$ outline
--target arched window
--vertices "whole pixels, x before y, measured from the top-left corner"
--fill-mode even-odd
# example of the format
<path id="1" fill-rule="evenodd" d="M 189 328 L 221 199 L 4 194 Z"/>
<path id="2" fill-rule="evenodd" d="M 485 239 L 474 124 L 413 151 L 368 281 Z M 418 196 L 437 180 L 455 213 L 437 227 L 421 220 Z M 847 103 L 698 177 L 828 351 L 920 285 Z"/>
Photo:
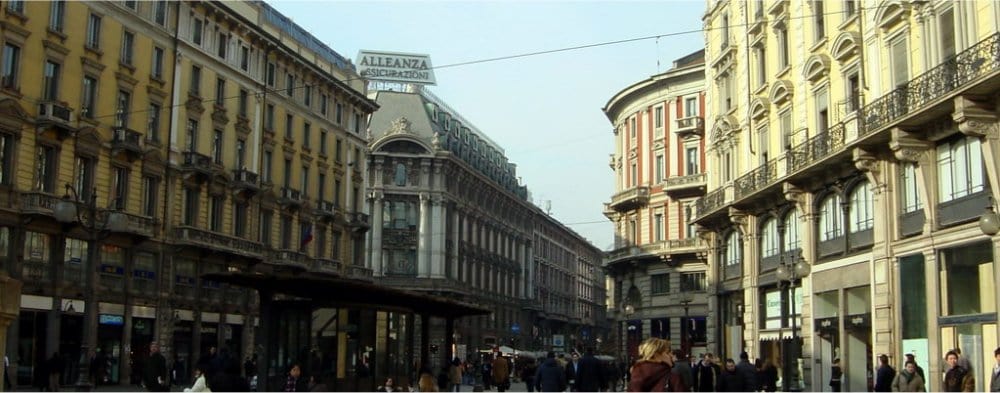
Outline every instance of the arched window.
<path id="1" fill-rule="evenodd" d="M 407 176 L 406 170 L 406 166 L 402 163 L 397 163 L 395 167 L 394 182 L 396 186 L 406 186 Z"/>
<path id="2" fill-rule="evenodd" d="M 840 207 L 840 197 L 836 194 L 830 194 L 819 204 L 819 217 L 818 221 L 819 227 L 819 241 L 825 241 L 837 238 L 844 235 L 843 226 L 843 219 Z"/>
<path id="3" fill-rule="evenodd" d="M 783 222 L 785 227 L 784 238 L 784 251 L 786 252 L 802 248 L 801 247 L 801 241 L 798 222 L 799 221 L 795 210 L 792 210 L 783 217 Z"/>
<path id="4" fill-rule="evenodd" d="M 741 260 L 741 251 L 739 235 L 736 231 L 731 231 L 726 238 L 726 246 L 725 261 L 724 259 L 725 266 L 731 266 L 738 265 Z"/>
<path id="5" fill-rule="evenodd" d="M 850 194 L 849 217 L 850 231 L 853 233 L 871 229 L 874 221 L 873 216 L 873 204 L 870 187 L 868 182 L 863 182 L 855 187 Z"/>
<path id="6" fill-rule="evenodd" d="M 778 255 L 780 241 L 778 231 L 777 219 L 773 218 L 769 218 L 761 227 L 761 258 L 765 258 Z"/>

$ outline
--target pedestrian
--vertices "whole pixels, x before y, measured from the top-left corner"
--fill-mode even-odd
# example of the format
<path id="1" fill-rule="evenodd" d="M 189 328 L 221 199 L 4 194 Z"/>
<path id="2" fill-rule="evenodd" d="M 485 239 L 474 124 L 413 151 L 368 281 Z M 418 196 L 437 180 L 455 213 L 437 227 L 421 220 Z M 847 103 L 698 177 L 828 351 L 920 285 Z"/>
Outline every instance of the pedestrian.
<path id="1" fill-rule="evenodd" d="M 216 346 L 210 346 L 207 351 L 203 353 L 196 363 L 196 367 L 201 366 L 205 372 L 207 378 L 211 379 L 215 372 L 216 371 L 214 367 L 217 361 L 216 358 Z"/>
<path id="2" fill-rule="evenodd" d="M 745 385 L 745 380 L 741 371 L 737 369 L 737 365 L 733 359 L 726 359 L 725 364 L 725 368 L 720 375 L 717 385 L 717 390 L 720 392 L 741 392 L 748 391 L 748 389 Z"/>
<path id="3" fill-rule="evenodd" d="M 676 377 L 678 383 L 673 386 L 673 391 L 678 392 L 690 392 L 693 386 L 693 373 L 690 362 L 690 357 L 684 356 L 680 350 L 673 350 L 674 361 L 674 365 L 671 371 Z"/>
<path id="4" fill-rule="evenodd" d="M 386 380 L 382 386 L 377 387 L 376 391 L 381 392 L 391 393 L 396 391 L 395 388 L 393 378 L 392 379 L 391 377 L 386 379 Z"/>
<path id="5" fill-rule="evenodd" d="M 889 359 L 887 355 L 882 354 L 878 357 L 880 364 L 879 368 L 877 370 L 874 391 L 879 392 L 890 392 L 892 382 L 896 374 L 896 370 L 889 365 Z"/>
<path id="6" fill-rule="evenodd" d="M 777 366 L 772 358 L 769 358 L 763 362 L 761 376 L 759 382 L 761 386 L 761 390 L 765 392 L 775 392 L 777 388 L 777 381 L 778 375 Z"/>
<path id="7" fill-rule="evenodd" d="M 509 387 L 510 382 L 509 378 L 510 374 L 509 364 L 505 358 L 498 353 L 495 358 L 492 365 L 492 376 L 494 385 L 497 387 L 498 392 L 505 392 Z"/>
<path id="8" fill-rule="evenodd" d="M 975 382 L 972 373 L 968 370 L 962 367 L 959 363 L 959 355 L 957 351 L 954 350 L 947 352 L 945 360 L 949 368 L 946 373 L 943 382 L 943 391 L 950 392 L 972 392 L 975 388 Z"/>
<path id="9" fill-rule="evenodd" d="M 55 392 L 59 391 L 61 374 L 64 367 L 63 361 L 58 352 L 54 352 L 47 362 L 48 380 L 48 385 L 49 391 Z"/>
<path id="10" fill-rule="evenodd" d="M 539 366 L 534 379 L 536 391 L 541 392 L 561 392 L 566 390 L 567 386 L 564 369 L 559 365 L 554 352 L 550 351 L 547 354 L 545 361 Z"/>
<path id="11" fill-rule="evenodd" d="M 695 386 L 695 391 L 706 392 L 713 392 L 716 388 L 718 378 L 721 373 L 720 367 L 714 363 L 714 355 L 711 353 L 705 353 L 701 361 L 696 365 L 694 370 L 695 376 L 694 380 Z"/>
<path id="12" fill-rule="evenodd" d="M 995 364 L 991 375 L 990 392 L 1000 392 L 1000 347 L 997 347 L 994 352 Z"/>
<path id="13" fill-rule="evenodd" d="M 916 367 L 916 372 L 925 382 L 926 384 L 927 379 L 924 373 L 924 372 L 923 368 L 916 363 L 915 356 L 913 353 L 907 353 L 905 356 L 907 362 L 912 361 L 913 361 Z"/>
<path id="14" fill-rule="evenodd" d="M 629 382 L 628 391 L 637 392 L 661 392 L 672 391 L 668 383 L 673 363 L 668 341 L 654 337 L 646 340 L 639 346 L 640 358 L 632 367 L 631 372 L 632 377 Z"/>
<path id="15" fill-rule="evenodd" d="M 953 349 L 958 356 L 958 365 L 964 369 L 969 371 L 973 370 L 971 363 L 968 357 L 963 354 L 961 349 L 957 347 Z"/>
<path id="16" fill-rule="evenodd" d="M 462 384 L 463 375 L 462 368 L 460 359 L 454 357 L 448 370 L 448 376 L 450 384 L 447 391 L 454 392 L 459 392 Z"/>
<path id="17" fill-rule="evenodd" d="M 621 377 L 619 374 L 620 370 L 616 360 L 610 360 L 605 366 L 606 380 L 608 383 L 608 390 L 612 392 L 617 392 L 619 388 L 619 384 L 621 381 Z"/>
<path id="18" fill-rule="evenodd" d="M 520 377 L 523 383 L 524 382 L 526 386 L 527 392 L 534 392 L 535 388 L 535 374 L 538 368 L 535 360 L 529 358 L 526 363 L 522 367 L 520 373 Z"/>
<path id="19" fill-rule="evenodd" d="M 749 361 L 749 356 L 747 352 L 743 351 L 740 355 L 740 360 L 736 367 L 738 373 L 743 380 L 742 384 L 744 389 L 747 391 L 758 391 L 758 384 L 756 374 L 756 369 Z"/>
<path id="20" fill-rule="evenodd" d="M 831 368 L 831 378 L 829 384 L 833 392 L 840 392 L 842 385 L 842 381 L 841 383 L 843 373 L 840 364 L 840 359 L 836 357 L 833 361 Z"/>
<path id="21" fill-rule="evenodd" d="M 11 391 L 11 384 L 9 376 L 9 371 L 10 367 L 9 358 L 7 355 L 4 355 L 3 360 L 3 369 L 4 383 L 5 391 Z"/>
<path id="22" fill-rule="evenodd" d="M 584 355 L 577 363 L 575 387 L 576 391 L 587 392 L 596 392 L 606 390 L 607 384 L 601 361 L 594 356 L 594 347 L 586 347 Z"/>
<path id="23" fill-rule="evenodd" d="M 438 390 L 436 384 L 435 379 L 430 370 L 430 369 L 425 368 L 421 370 L 419 375 L 417 392 L 437 392 Z"/>
<path id="24" fill-rule="evenodd" d="M 153 392 L 158 392 L 169 391 L 167 375 L 166 359 L 160 352 L 160 348 L 158 343 L 154 341 L 150 345 L 150 352 L 144 371 L 144 375 L 143 382 L 147 390 Z"/>
<path id="25" fill-rule="evenodd" d="M 892 387 L 892 392 L 925 392 L 925 383 L 922 377 L 916 373 L 916 363 L 913 361 L 907 361 L 904 367 L 893 380 Z"/>
<path id="26" fill-rule="evenodd" d="M 286 392 L 301 392 L 308 391 L 307 381 L 301 377 L 301 366 L 297 363 L 293 363 L 288 370 L 285 385 L 283 390 Z"/>
<path id="27" fill-rule="evenodd" d="M 485 359 L 487 360 L 482 361 L 480 373 L 481 373 L 482 382 L 485 390 L 492 390 L 492 363 L 489 359 Z"/>
<path id="28" fill-rule="evenodd" d="M 579 354 L 573 352 L 569 361 L 564 365 L 566 376 L 568 386 L 570 391 L 579 391 L 576 387 L 576 382 L 577 370 L 579 362 Z"/>
<path id="29" fill-rule="evenodd" d="M 195 381 L 191 388 L 185 388 L 183 392 L 208 392 L 212 391 L 209 389 L 207 384 L 203 365 L 199 365 L 195 367 L 194 377 Z M 220 391 L 225 391 L 223 390 L 216 389 Z"/>

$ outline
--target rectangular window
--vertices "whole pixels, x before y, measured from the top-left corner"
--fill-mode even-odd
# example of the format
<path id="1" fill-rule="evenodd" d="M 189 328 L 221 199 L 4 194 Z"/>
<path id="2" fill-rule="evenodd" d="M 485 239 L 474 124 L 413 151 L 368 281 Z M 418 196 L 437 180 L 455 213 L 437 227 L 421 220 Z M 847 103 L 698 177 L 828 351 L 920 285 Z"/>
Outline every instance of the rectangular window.
<path id="1" fill-rule="evenodd" d="M 318 175 L 317 190 L 317 200 L 322 202 L 325 201 L 325 190 L 326 176 L 321 170 Z"/>
<path id="2" fill-rule="evenodd" d="M 721 103 L 723 112 L 727 112 L 733 108 L 732 101 L 732 81 L 730 75 L 723 75 L 719 80 L 719 91 L 721 98 L 720 103 Z"/>
<path id="3" fill-rule="evenodd" d="M 158 179 L 151 176 L 143 176 L 143 209 L 142 211 L 145 216 L 152 217 L 156 217 L 158 188 Z"/>
<path id="4" fill-rule="evenodd" d="M 925 264 L 923 253 L 899 257 L 900 281 L 907 284 L 900 286 L 899 308 L 902 321 L 901 328 L 901 339 L 912 339 L 927 338 L 927 298 Z"/>
<path id="5" fill-rule="evenodd" d="M 337 162 L 341 162 L 342 160 L 342 140 L 339 138 L 336 139 L 335 152 L 335 161 Z"/>
<path id="6" fill-rule="evenodd" d="M 815 35 L 814 42 L 818 42 L 825 37 L 825 19 L 823 1 L 821 0 L 813 1 L 814 30 Z"/>
<path id="7" fill-rule="evenodd" d="M 60 71 L 61 65 L 52 61 L 46 61 L 44 69 L 43 94 L 43 100 L 50 101 L 58 101 L 59 86 L 60 78 Z"/>
<path id="8" fill-rule="evenodd" d="M 693 214 L 694 208 L 693 203 L 688 203 L 684 205 L 684 222 L 688 224 L 685 225 L 685 238 L 690 239 L 696 237 L 696 228 L 693 222 Z"/>
<path id="9" fill-rule="evenodd" d="M 847 78 L 848 109 L 848 113 L 852 113 L 860 109 L 860 89 L 859 76 L 857 72 L 852 72 Z"/>
<path id="10" fill-rule="evenodd" d="M 25 2 L 24 0 L 8 0 L 7 10 L 14 13 L 20 14 L 24 14 L 24 10 Z"/>
<path id="11" fill-rule="evenodd" d="M 698 103 L 698 97 L 689 97 L 685 99 L 685 117 L 694 117 L 698 116 L 699 112 Z"/>
<path id="12" fill-rule="evenodd" d="M 193 119 L 189 119 L 187 123 L 186 135 L 187 139 L 188 149 L 189 152 L 197 152 L 197 142 L 198 134 L 197 136 L 199 126 L 198 121 Z"/>
<path id="13" fill-rule="evenodd" d="M 669 293 L 669 274 L 651 274 L 650 277 L 650 285 L 652 294 L 664 294 Z"/>
<path id="14" fill-rule="evenodd" d="M 692 175 L 700 173 L 699 166 L 700 162 L 698 154 L 698 147 L 689 147 L 685 149 L 686 167 L 686 175 Z"/>
<path id="15" fill-rule="evenodd" d="M 638 185 L 638 177 L 637 164 L 633 162 L 630 166 L 630 179 L 631 181 L 630 185 L 634 186 Z"/>
<path id="16" fill-rule="evenodd" d="M 945 202 L 960 198 L 983 191 L 985 185 L 981 144 L 979 138 L 969 137 L 965 137 L 950 142 L 937 145 L 939 200 Z"/>
<path id="17" fill-rule="evenodd" d="M 908 58 L 909 54 L 907 50 L 907 42 L 905 38 L 901 38 L 892 42 L 890 47 L 893 85 L 898 88 L 903 86 L 908 82 L 909 76 Z"/>
<path id="18" fill-rule="evenodd" d="M 940 294 L 941 316 L 970 315 L 992 313 L 997 312 L 996 303 L 992 296 L 995 292 L 993 246 L 988 242 L 980 242 L 969 245 L 941 250 L 939 254 Z"/>
<path id="19" fill-rule="evenodd" d="M 50 12 L 49 29 L 56 32 L 63 32 L 65 17 L 65 0 L 57 0 L 50 3 Z"/>
<path id="20" fill-rule="evenodd" d="M 328 114 L 328 96 L 325 94 L 321 94 L 320 97 L 320 113 L 325 116 Z"/>
<path id="21" fill-rule="evenodd" d="M 294 119 L 293 115 L 288 114 L 287 116 L 286 114 L 285 134 L 285 138 L 291 140 L 293 131 Z"/>
<path id="22" fill-rule="evenodd" d="M 155 103 L 150 103 L 148 111 L 147 134 L 147 139 L 153 142 L 159 142 L 159 134 L 161 110 L 161 106 Z"/>
<path id="23" fill-rule="evenodd" d="M 274 132 L 275 112 L 275 106 L 272 104 L 267 104 L 266 108 L 265 117 L 265 128 L 271 132 Z"/>
<path id="24" fill-rule="evenodd" d="M 2 83 L 2 87 L 8 89 L 17 89 L 17 78 L 19 73 L 20 47 L 14 45 L 9 43 L 4 44 L 3 57 L 3 62 L 2 75 L 0 75 L 0 83 Z"/>
<path id="25" fill-rule="evenodd" d="M 236 143 L 235 166 L 236 169 L 244 169 L 246 165 L 245 157 L 246 153 L 246 140 L 242 138 L 238 138 Z"/>
<path id="26" fill-rule="evenodd" d="M 13 181 L 14 150 L 15 147 L 14 136 L 10 134 L 0 134 L 0 184 L 5 185 L 11 185 Z"/>
<path id="27" fill-rule="evenodd" d="M 246 46 L 240 46 L 240 66 L 241 70 L 248 72 L 249 71 L 250 57 L 250 48 Z"/>
<path id="28" fill-rule="evenodd" d="M 201 66 L 193 65 L 191 69 L 190 84 L 189 90 L 189 94 L 196 97 L 200 97 L 201 74 Z"/>
<path id="29" fill-rule="evenodd" d="M 137 8 L 137 1 L 135 0 L 125 0 L 125 2 L 124 3 L 127 8 L 134 10 Z"/>
<path id="30" fill-rule="evenodd" d="M 302 88 L 304 88 L 304 93 L 303 102 L 306 107 L 310 107 L 311 109 L 311 104 L 312 86 L 308 85 L 306 85 Z"/>
<path id="31" fill-rule="evenodd" d="M 213 162 L 217 164 L 222 164 L 223 140 L 223 132 L 220 130 L 215 130 L 213 134 L 213 139 L 212 154 Z"/>
<path id="32" fill-rule="evenodd" d="M 223 204 L 224 202 L 223 197 L 217 196 L 213 196 L 210 201 L 210 230 L 216 232 L 222 232 L 222 227 Z"/>
<path id="33" fill-rule="evenodd" d="M 343 104 L 342 104 L 338 102 L 335 106 L 336 107 L 335 120 L 337 124 L 342 124 L 343 108 Z"/>
<path id="34" fill-rule="evenodd" d="M 248 91 L 244 89 L 240 89 L 239 93 L 238 104 L 238 115 L 244 118 L 248 118 L 248 105 L 249 95 Z"/>
<path id="35" fill-rule="evenodd" d="M 269 150 L 264 152 L 262 162 L 263 173 L 261 175 L 263 183 L 271 183 L 272 175 L 271 177 L 273 160 L 272 157 L 273 153 Z"/>
<path id="36" fill-rule="evenodd" d="M 75 186 L 80 195 L 80 199 L 84 201 L 89 201 L 93 192 L 95 172 L 95 168 L 94 159 L 89 157 L 80 157 L 78 156 L 76 161 L 77 173 Z"/>
<path id="37" fill-rule="evenodd" d="M 295 84 L 295 78 L 291 73 L 287 73 L 286 75 L 285 90 L 287 96 L 292 97 L 293 97 Z"/>
<path id="38" fill-rule="evenodd" d="M 767 78 L 766 74 L 767 70 L 766 65 L 767 64 L 766 57 L 766 50 L 764 46 L 759 46 L 754 48 L 754 51 L 756 63 L 756 86 L 760 87 L 767 83 Z"/>
<path id="39" fill-rule="evenodd" d="M 281 249 L 291 249 L 292 235 L 292 220 L 290 216 L 281 215 L 280 238 L 281 241 L 280 246 Z"/>
<path id="40" fill-rule="evenodd" d="M 829 123 L 828 94 L 826 88 L 817 93 L 815 98 L 816 112 L 816 126 L 817 134 L 825 134 L 828 128 Z"/>
<path id="41" fill-rule="evenodd" d="M 632 139 L 636 138 L 637 126 L 635 117 L 633 117 L 629 119 L 630 129 L 630 133 L 629 131 L 630 137 Z"/>
<path id="42" fill-rule="evenodd" d="M 659 106 L 655 108 L 654 121 L 654 126 L 657 128 L 662 128 L 663 126 L 663 106 Z"/>
<path id="43" fill-rule="evenodd" d="M 789 50 L 788 33 L 786 27 L 782 26 L 782 27 L 776 30 L 776 36 L 778 41 L 779 51 L 779 69 L 783 69 L 789 66 Z"/>
<path id="44" fill-rule="evenodd" d="M 856 7 L 855 0 L 844 0 L 844 16 L 845 20 L 850 18 L 854 16 L 856 12 Z"/>
<path id="45" fill-rule="evenodd" d="M 83 81 L 82 101 L 81 106 L 81 115 L 85 118 L 93 119 L 96 115 L 95 110 L 96 106 L 97 80 L 89 76 L 84 76 Z"/>
<path id="46" fill-rule="evenodd" d="M 918 211 L 923 209 L 920 197 L 916 173 L 916 164 L 912 163 L 902 163 L 900 167 L 900 174 L 901 178 L 900 182 L 902 186 L 901 199 L 902 209 L 903 213 L 909 213 Z"/>
<path id="47" fill-rule="evenodd" d="M 153 12 L 153 19 L 155 23 L 162 26 L 166 26 L 167 0 L 160 0 L 155 2 Z"/>
<path id="48" fill-rule="evenodd" d="M 202 19 L 193 19 L 192 30 L 192 42 L 196 45 L 202 45 L 202 38 L 204 30 L 204 25 Z"/>
<path id="49" fill-rule="evenodd" d="M 217 42 L 217 55 L 224 60 L 227 56 L 228 40 L 228 36 L 223 32 L 219 32 Z"/>
<path id="50" fill-rule="evenodd" d="M 731 181 L 733 176 L 732 171 L 732 165 L 733 165 L 731 152 L 727 151 L 724 155 L 723 164 L 722 162 L 723 168 L 723 181 L 727 182 Z"/>
<path id="51" fill-rule="evenodd" d="M 90 14 L 88 21 L 86 40 L 86 47 L 94 49 L 100 49 L 101 21 L 101 17 L 95 14 Z"/>
<path id="52" fill-rule="evenodd" d="M 759 165 L 767 165 L 769 158 L 769 145 L 770 141 L 769 128 L 766 126 L 762 126 L 758 132 L 759 140 L 758 148 L 759 154 Z"/>
<path id="53" fill-rule="evenodd" d="M 117 98 L 115 121 L 115 126 L 128 128 L 131 108 L 131 95 L 129 91 L 119 90 Z"/>
<path id="54" fill-rule="evenodd" d="M 360 133 L 361 130 L 363 125 L 362 122 L 362 118 L 360 114 L 355 112 L 354 117 L 354 124 L 353 122 L 354 127 L 353 128 L 355 133 Z"/>
<path id="55" fill-rule="evenodd" d="M 269 210 L 261 210 L 259 216 L 258 241 L 266 246 L 271 246 L 271 234 L 272 212 Z"/>
<path id="56" fill-rule="evenodd" d="M 284 187 L 290 188 L 291 182 L 291 168 L 292 164 L 290 159 L 284 159 L 283 174 Z"/>
<path id="57" fill-rule="evenodd" d="M 128 65 L 132 65 L 133 61 L 134 45 L 135 37 L 134 33 L 127 31 L 123 31 L 122 44 L 120 56 L 120 60 L 122 64 Z"/>
<path id="58" fill-rule="evenodd" d="M 199 191 L 197 188 L 185 188 L 185 199 L 184 216 L 183 225 L 196 226 L 199 207 L 198 205 Z"/>
<path id="59" fill-rule="evenodd" d="M 162 79 L 163 75 L 164 49 L 158 47 L 154 47 L 151 68 L 151 76 L 156 79 Z"/>
<path id="60" fill-rule="evenodd" d="M 58 157 L 56 148 L 44 145 L 39 145 L 37 151 L 36 181 L 35 190 L 51 193 L 55 193 L 57 174 L 57 164 L 56 162 Z"/>
<path id="61" fill-rule="evenodd" d="M 341 180 L 337 179 L 334 183 L 334 205 L 338 207 L 342 206 L 341 205 L 341 196 L 340 198 L 342 185 Z"/>
<path id="62" fill-rule="evenodd" d="M 656 161 L 655 168 L 655 176 L 656 182 L 661 182 L 665 180 L 665 176 L 664 172 L 665 168 L 664 156 L 661 154 L 657 154 L 655 160 Z"/>
<path id="63" fill-rule="evenodd" d="M 702 272 L 698 272 L 694 273 L 681 273 L 681 291 L 685 292 L 692 291 L 705 291 L 707 286 L 706 283 L 706 273 Z"/>
<path id="64" fill-rule="evenodd" d="M 322 129 L 321 128 L 320 139 L 320 153 L 324 155 L 328 154 L 327 153 L 327 131 Z"/>
<path id="65" fill-rule="evenodd" d="M 654 240 L 658 242 L 664 240 L 664 218 L 663 214 L 654 214 Z"/>
<path id="66" fill-rule="evenodd" d="M 787 110 L 779 113 L 779 123 L 781 135 L 781 139 L 782 147 L 786 150 L 790 150 L 792 147 L 792 131 L 791 114 L 791 110 Z"/>
<path id="67" fill-rule="evenodd" d="M 309 148 L 310 144 L 311 134 L 311 124 L 307 122 L 303 122 L 302 139 L 301 143 L 303 148 Z"/>
<path id="68" fill-rule="evenodd" d="M 940 13 L 939 20 L 940 53 L 942 62 L 950 58 L 956 54 L 955 29 L 954 8 L 952 7 Z"/>
<path id="69" fill-rule="evenodd" d="M 309 187 L 309 173 L 310 169 L 308 166 L 304 166 L 301 168 L 300 179 L 300 189 L 303 194 L 308 194 Z"/>
<path id="70" fill-rule="evenodd" d="M 275 87 L 276 77 L 276 65 L 273 63 L 268 63 L 266 73 L 266 82 L 268 87 Z"/>
<path id="71" fill-rule="evenodd" d="M 217 80 L 215 95 L 216 93 L 215 104 L 219 106 L 224 106 L 225 94 L 225 87 L 226 83 L 225 79 L 219 78 Z"/>
<path id="72" fill-rule="evenodd" d="M 120 209 L 126 209 L 128 197 L 127 193 L 129 186 L 129 169 L 122 167 L 113 166 L 113 179 L 112 177 L 114 194 L 113 195 L 114 205 Z"/>

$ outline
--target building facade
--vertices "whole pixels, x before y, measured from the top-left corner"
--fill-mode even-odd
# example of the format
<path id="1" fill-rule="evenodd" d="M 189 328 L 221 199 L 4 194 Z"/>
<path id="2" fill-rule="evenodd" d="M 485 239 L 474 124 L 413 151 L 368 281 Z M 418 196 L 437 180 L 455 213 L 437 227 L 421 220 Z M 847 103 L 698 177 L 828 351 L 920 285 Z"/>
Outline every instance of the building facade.
<path id="1" fill-rule="evenodd" d="M 365 276 L 362 239 L 368 226 L 361 197 L 364 187 L 365 118 L 376 109 L 351 63 L 263 3 L 171 2 L 10 2 L 3 3 L 3 85 L 0 89 L 3 199 L 0 255 L 9 274 L 24 281 L 20 317 L 7 336 L 13 383 L 31 385 L 39 362 L 58 352 L 65 358 L 62 384 L 74 383 L 82 345 L 93 350 L 100 364 L 98 383 L 125 384 L 135 381 L 131 364 L 143 361 L 150 341 L 159 341 L 169 361 L 183 364 L 178 376 L 190 375 L 191 365 L 211 347 L 224 348 L 239 359 L 253 352 L 256 294 L 201 278 L 202 273 L 259 269 L 322 271 Z M 76 223 L 67 225 L 56 219 L 64 201 L 77 201 Z M 122 218 L 127 226 L 111 225 Z"/>
<path id="2" fill-rule="evenodd" d="M 612 294 L 610 307 L 618 318 L 619 349 L 634 359 L 638 354 L 638 344 L 646 337 L 670 338 L 673 345 L 688 354 L 705 352 L 708 340 L 707 335 L 713 319 L 709 317 L 705 254 L 706 249 L 690 222 L 695 199 L 704 194 L 706 183 L 704 125 L 705 86 L 704 79 L 705 62 L 704 51 L 698 51 L 675 61 L 672 69 L 629 86 L 610 99 L 603 111 L 614 126 L 615 153 L 611 155 L 610 167 L 615 173 L 616 187 L 610 203 L 605 203 L 605 214 L 615 225 L 615 243 L 604 264 Z"/>
<path id="3" fill-rule="evenodd" d="M 992 349 L 997 348 L 995 238 L 983 234 L 976 222 L 996 196 L 997 146 L 995 91 L 1000 75 L 997 17 L 1000 7 L 994 2 L 755 1 L 749 2 L 710 1 L 705 15 L 708 97 L 709 163 L 708 193 L 697 201 L 694 222 L 706 230 L 710 243 L 711 308 L 718 316 L 719 329 L 710 336 L 711 344 L 729 358 L 742 351 L 782 366 L 782 377 L 792 388 L 819 389 L 828 385 L 832 359 L 840 358 L 846 390 L 866 390 L 880 354 L 887 354 L 893 367 L 902 367 L 904 353 L 913 353 L 926 372 L 930 389 L 940 389 L 944 353 L 956 347 L 969 357 L 980 390 L 992 371 Z"/>
<path id="4" fill-rule="evenodd" d="M 515 164 L 509 162 L 500 147 L 425 88 L 404 85 L 403 91 L 379 90 L 371 93 L 381 109 L 373 115 L 370 123 L 371 155 L 369 169 L 372 222 L 369 266 L 378 281 L 393 286 L 449 296 L 496 310 L 492 315 L 459 319 L 454 324 L 459 356 L 470 357 L 477 351 L 503 345 L 521 349 L 551 348 L 552 335 L 598 338 L 594 329 L 602 325 L 604 315 L 597 299 L 601 299 L 603 282 L 598 270 L 599 252 L 583 238 L 544 214 L 528 200 L 528 188 L 519 184 Z M 435 330 L 432 342 L 444 344 L 442 321 L 432 321 L 428 328 Z"/>

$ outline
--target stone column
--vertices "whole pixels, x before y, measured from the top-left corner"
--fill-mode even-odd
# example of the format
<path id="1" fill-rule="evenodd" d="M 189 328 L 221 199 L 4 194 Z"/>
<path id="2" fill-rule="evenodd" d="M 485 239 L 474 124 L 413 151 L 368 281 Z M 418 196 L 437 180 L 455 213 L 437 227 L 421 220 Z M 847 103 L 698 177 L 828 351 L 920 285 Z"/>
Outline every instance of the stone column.
<path id="1" fill-rule="evenodd" d="M 431 272 L 430 259 L 431 235 L 432 225 L 431 227 L 430 195 L 423 192 L 420 196 L 420 213 L 417 256 L 418 260 L 418 277 L 429 277 Z"/>
<path id="2" fill-rule="evenodd" d="M 377 190 L 373 192 L 373 211 L 371 219 L 371 238 L 369 267 L 373 269 L 373 276 L 383 276 L 382 238 L 383 230 L 383 195 L 381 191 Z"/>
<path id="3" fill-rule="evenodd" d="M 461 280 L 460 269 L 460 260 L 459 256 L 461 240 L 461 227 L 460 214 L 456 206 L 451 208 L 452 232 L 452 239 L 451 250 L 452 260 L 450 261 L 451 267 L 451 279 Z"/>
<path id="4" fill-rule="evenodd" d="M 431 265 L 430 274 L 431 278 L 446 278 L 446 274 L 445 264 L 447 263 L 445 249 L 446 219 L 443 210 L 443 198 L 439 195 L 434 195 L 431 199 L 430 204 L 431 208 L 430 229 L 430 255 L 429 260 Z"/>
<path id="5" fill-rule="evenodd" d="M 936 226 L 937 193 L 935 189 L 937 182 L 933 143 L 922 139 L 915 135 L 899 128 L 892 128 L 891 133 L 890 148 L 893 152 L 896 159 L 903 163 L 916 163 L 915 175 L 920 199 L 923 205 L 924 215 L 924 222 L 923 233 L 930 233 Z M 893 234 L 889 234 L 890 239 Z"/>
<path id="6" fill-rule="evenodd" d="M 18 320 L 20 308 L 20 302 L 22 282 L 10 277 L 4 272 L 0 272 L 0 337 L 6 337 L 8 333 L 8 328 L 14 322 Z M 16 347 L 8 351 L 7 344 L 9 340 L 0 340 L 0 356 L 7 356 L 13 366 L 16 358 Z M 10 378 L 11 383 L 16 386 L 16 368 L 11 366 L 10 369 L 3 369 L 3 377 Z M 5 390 L 4 384 L 0 383 L 0 392 Z M 12 376 L 6 375 L 13 371 Z"/>

